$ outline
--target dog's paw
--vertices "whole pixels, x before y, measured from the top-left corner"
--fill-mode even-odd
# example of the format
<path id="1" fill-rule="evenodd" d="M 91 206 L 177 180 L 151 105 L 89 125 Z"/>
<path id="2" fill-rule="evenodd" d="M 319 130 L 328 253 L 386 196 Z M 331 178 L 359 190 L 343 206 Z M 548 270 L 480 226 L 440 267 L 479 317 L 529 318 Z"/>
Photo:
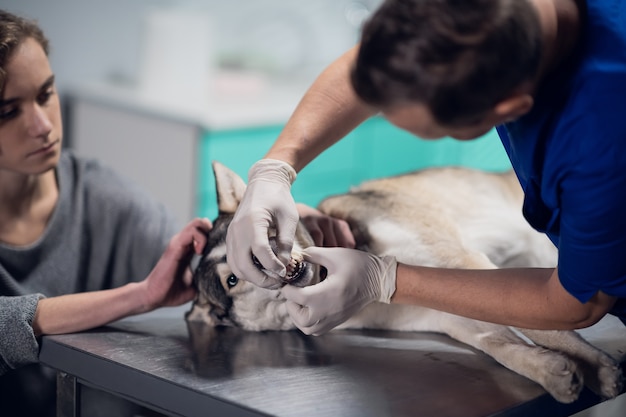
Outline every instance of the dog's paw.
<path id="1" fill-rule="evenodd" d="M 577 399 L 584 385 L 584 379 L 582 371 L 578 367 L 576 362 L 563 355 L 559 354 L 553 356 L 552 360 L 546 363 L 546 367 L 544 373 L 541 383 L 544 388 L 558 401 L 564 403 L 571 403 Z"/>
<path id="2" fill-rule="evenodd" d="M 604 399 L 611 399 L 616 397 L 622 392 L 623 386 L 623 374 L 619 364 L 611 357 L 603 353 L 598 356 L 596 363 L 587 366 L 585 370 L 585 380 L 588 387 L 598 395 Z"/>

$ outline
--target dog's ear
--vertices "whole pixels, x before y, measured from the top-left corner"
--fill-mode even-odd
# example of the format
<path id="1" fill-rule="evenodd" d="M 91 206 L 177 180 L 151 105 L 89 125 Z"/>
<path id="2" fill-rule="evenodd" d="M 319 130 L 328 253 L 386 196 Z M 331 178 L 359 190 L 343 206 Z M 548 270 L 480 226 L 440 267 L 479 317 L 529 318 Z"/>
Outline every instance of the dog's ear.
<path id="1" fill-rule="evenodd" d="M 242 178 L 236 174 L 236 173 L 217 161 L 213 161 L 212 165 L 215 178 L 215 183 L 217 192 L 218 212 L 226 214 L 234 214 L 243 196 L 246 186 Z"/>

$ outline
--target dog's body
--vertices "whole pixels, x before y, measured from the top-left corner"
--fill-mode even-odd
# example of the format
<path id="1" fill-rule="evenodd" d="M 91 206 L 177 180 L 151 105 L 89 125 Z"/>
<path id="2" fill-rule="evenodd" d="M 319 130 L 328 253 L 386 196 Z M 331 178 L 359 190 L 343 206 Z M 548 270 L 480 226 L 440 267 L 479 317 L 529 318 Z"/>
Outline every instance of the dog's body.
<path id="1" fill-rule="evenodd" d="M 482 269 L 519 266 L 552 267 L 556 266 L 556 250 L 546 237 L 530 228 L 521 215 L 522 192 L 513 173 L 496 174 L 461 168 L 437 168 L 365 183 L 348 193 L 331 197 L 321 203 L 319 209 L 326 214 L 346 220 L 350 224 L 359 248 L 380 256 L 393 255 L 402 263 L 427 266 Z M 418 306 L 372 303 L 337 328 L 365 328 L 410 331 L 429 331 L 442 333 L 485 352 L 506 367 L 539 383 L 559 401 L 570 402 L 576 399 L 584 383 L 605 398 L 615 397 L 621 390 L 621 373 L 616 362 L 605 353 L 589 344 L 574 331 L 540 331 L 516 329 L 533 342 L 529 343 L 508 327 L 474 320 Z M 204 321 L 210 325 L 234 325 L 255 331 L 296 329 L 290 319 L 280 290 L 266 290 L 233 276 L 226 262 L 224 241 L 227 228 L 246 187 L 238 176 L 219 163 L 214 164 L 220 214 L 209 237 L 208 251 L 203 257 L 193 278 L 200 293 L 186 319 Z M 321 280 L 319 267 L 302 261 L 299 251 L 313 242 L 301 225 L 298 230 L 293 257 L 298 260 L 289 281 L 292 285 L 313 285 Z"/>

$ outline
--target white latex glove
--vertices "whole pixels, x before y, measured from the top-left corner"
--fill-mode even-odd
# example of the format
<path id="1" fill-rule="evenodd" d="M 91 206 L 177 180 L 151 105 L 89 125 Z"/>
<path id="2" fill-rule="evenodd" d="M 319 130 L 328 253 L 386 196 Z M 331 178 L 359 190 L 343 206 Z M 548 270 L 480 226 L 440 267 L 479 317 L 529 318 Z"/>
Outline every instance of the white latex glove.
<path id="1" fill-rule="evenodd" d="M 329 331 L 349 318 L 368 304 L 375 301 L 389 303 L 396 288 L 396 275 L 397 263 L 394 256 L 386 256 L 381 258 L 366 252 L 344 248 L 328 248 L 310 247 L 305 250 L 304 257 L 306 261 L 324 266 L 328 271 L 327 278 L 319 284 L 302 288 L 288 285 L 283 288 L 282 293 L 287 299 L 287 308 L 290 316 L 298 328 L 306 334 L 319 335 Z"/>
<path id="2" fill-rule="evenodd" d="M 290 165 L 280 160 L 262 159 L 253 165 L 249 171 L 247 188 L 228 230 L 226 239 L 227 253 L 227 261 L 234 274 L 238 277 L 265 288 L 279 288 L 282 284 L 281 278 L 286 276 L 286 266 L 289 262 L 298 220 L 298 212 L 289 188 L 296 177 L 296 172 Z M 276 255 L 270 246 L 269 237 L 270 230 L 276 230 Z M 253 255 L 263 268 L 254 264 Z"/>

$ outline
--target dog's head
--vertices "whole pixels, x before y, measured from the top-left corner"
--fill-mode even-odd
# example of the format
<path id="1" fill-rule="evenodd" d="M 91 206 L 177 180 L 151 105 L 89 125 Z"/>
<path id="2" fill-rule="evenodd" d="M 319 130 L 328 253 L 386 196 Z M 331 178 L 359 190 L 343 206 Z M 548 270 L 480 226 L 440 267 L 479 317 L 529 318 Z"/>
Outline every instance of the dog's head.
<path id="1" fill-rule="evenodd" d="M 246 186 L 243 180 L 234 172 L 218 162 L 213 162 L 218 204 L 218 216 L 214 221 L 205 250 L 194 272 L 193 281 L 198 293 L 191 311 L 187 313 L 187 321 L 203 321 L 212 326 L 238 326 L 250 330 L 287 330 L 295 328 L 287 312 L 284 298 L 281 293 L 281 289 L 273 290 L 264 289 L 234 275 L 227 263 L 225 240 L 228 228 L 245 190 Z M 302 249 L 313 245 L 313 241 L 304 227 L 299 223 L 292 253 L 292 260 L 285 283 L 302 287 L 315 284 L 321 281 L 320 267 L 304 261 L 302 255 Z M 269 235 L 271 243 L 274 237 Z"/>

